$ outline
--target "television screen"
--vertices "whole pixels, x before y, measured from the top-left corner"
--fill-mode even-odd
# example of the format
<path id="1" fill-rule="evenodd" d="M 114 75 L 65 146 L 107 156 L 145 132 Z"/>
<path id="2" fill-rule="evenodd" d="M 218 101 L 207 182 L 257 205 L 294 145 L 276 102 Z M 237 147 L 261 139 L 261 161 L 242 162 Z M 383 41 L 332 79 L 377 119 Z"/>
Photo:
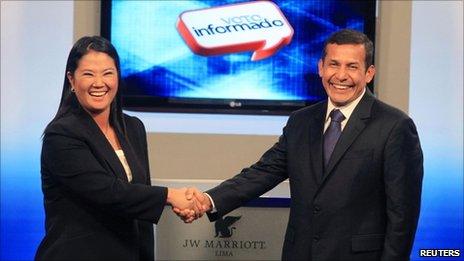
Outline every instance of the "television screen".
<path id="1" fill-rule="evenodd" d="M 256 2 L 231 0 L 206 0 L 164 1 L 102 1 L 102 35 L 111 41 L 118 51 L 121 61 L 121 74 L 123 81 L 123 105 L 125 109 L 151 111 L 274 114 L 284 114 L 326 98 L 317 70 L 317 65 L 325 39 L 333 32 L 343 28 L 350 28 L 363 31 L 374 41 L 376 1 L 294 0 L 277 0 L 273 2 L 281 12 L 293 29 L 293 34 L 289 42 L 267 58 L 255 61 L 251 60 L 253 50 L 208 55 L 195 53 L 184 39 L 178 28 L 179 17 L 184 13 L 212 8 L 222 11 L 221 7 L 233 4 L 237 6 Z M 193 28 L 197 34 L 209 34 L 208 25 L 215 23 L 206 20 L 211 18 L 205 15 L 204 28 Z M 234 20 L 238 23 L 247 23 L 243 18 Z M 246 17 L 253 17 L 252 12 Z"/>

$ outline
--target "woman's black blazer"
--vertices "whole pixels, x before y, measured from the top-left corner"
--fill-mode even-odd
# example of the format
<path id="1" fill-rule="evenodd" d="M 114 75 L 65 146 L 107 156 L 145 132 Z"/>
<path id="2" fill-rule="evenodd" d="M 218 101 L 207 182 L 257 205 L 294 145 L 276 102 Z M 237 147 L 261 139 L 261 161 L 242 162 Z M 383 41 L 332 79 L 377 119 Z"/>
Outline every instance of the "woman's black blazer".
<path id="1" fill-rule="evenodd" d="M 151 186 L 148 160 L 146 132 L 140 119 L 126 115 L 124 117 L 128 135 L 117 133 L 133 176 L 132 182 L 128 182 L 124 169 L 112 147 L 88 113 L 81 111 L 62 117 L 47 127 L 44 135 L 41 159 L 41 175 L 44 198 L 46 234 L 39 246 L 36 255 L 36 260 L 154 260 L 153 223 L 157 223 L 162 213 L 167 198 L 167 188 Z"/>

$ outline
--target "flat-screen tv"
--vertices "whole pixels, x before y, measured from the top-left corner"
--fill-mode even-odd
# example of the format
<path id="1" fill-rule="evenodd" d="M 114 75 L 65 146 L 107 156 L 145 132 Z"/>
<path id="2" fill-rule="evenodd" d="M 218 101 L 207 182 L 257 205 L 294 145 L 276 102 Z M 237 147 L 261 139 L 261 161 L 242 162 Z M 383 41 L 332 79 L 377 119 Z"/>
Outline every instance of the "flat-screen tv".
<path id="1" fill-rule="evenodd" d="M 288 114 L 292 111 L 327 98 L 317 71 L 317 63 L 320 58 L 324 41 L 333 32 L 343 28 L 350 28 L 362 31 L 374 42 L 375 34 L 376 0 L 359 1 L 313 0 L 277 0 L 272 2 L 279 8 L 293 29 L 293 34 L 290 43 L 284 46 L 270 57 L 256 61 L 251 61 L 252 51 L 209 55 L 197 54 L 192 50 L 179 32 L 177 24 L 181 14 L 194 10 L 206 9 L 233 4 L 243 5 L 252 1 L 222 0 L 187 0 L 183 1 L 167 0 L 155 1 L 101 1 L 101 34 L 112 42 L 120 54 L 123 98 L 123 105 L 126 110 L 169 112 L 190 112 L 252 114 Z M 209 21 L 205 21 L 205 29 L 195 31 L 206 34 Z"/>

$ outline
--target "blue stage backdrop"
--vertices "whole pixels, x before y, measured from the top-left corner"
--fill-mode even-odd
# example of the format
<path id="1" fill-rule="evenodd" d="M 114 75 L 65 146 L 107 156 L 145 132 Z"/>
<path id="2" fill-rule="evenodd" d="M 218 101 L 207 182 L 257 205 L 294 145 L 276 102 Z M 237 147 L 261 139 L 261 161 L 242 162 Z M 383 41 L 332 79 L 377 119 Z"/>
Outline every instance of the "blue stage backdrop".
<path id="1" fill-rule="evenodd" d="M 36 249 L 44 233 L 44 221 L 42 195 L 40 187 L 40 162 L 41 134 L 46 124 L 53 116 L 58 106 L 67 54 L 72 44 L 72 25 L 73 3 L 64 1 L 46 3 L 3 1 L 1 11 L 1 46 L 1 91 L 0 220 L 0 260 L 32 260 Z M 463 260 L 464 241 L 463 236 L 463 141 L 462 36 L 462 2 L 445 2 L 414 1 L 413 6 L 412 28 L 410 113 L 416 122 L 424 151 L 425 169 L 421 215 L 412 256 L 412 260 Z M 461 258 L 419 258 L 419 249 L 461 249 Z M 245 124 L 258 126 L 261 122 L 244 120 Z M 175 117 L 189 119 L 193 116 L 180 114 Z M 157 117 L 157 114 L 145 115 L 145 120 Z M 188 131 L 185 126 L 179 126 L 179 133 Z M 228 128 L 228 122 L 224 120 L 223 128 Z M 152 127 L 149 132 L 160 131 Z M 379 73 L 389 74 L 380 68 Z M 316 61 L 306 61 L 308 66 Z"/>

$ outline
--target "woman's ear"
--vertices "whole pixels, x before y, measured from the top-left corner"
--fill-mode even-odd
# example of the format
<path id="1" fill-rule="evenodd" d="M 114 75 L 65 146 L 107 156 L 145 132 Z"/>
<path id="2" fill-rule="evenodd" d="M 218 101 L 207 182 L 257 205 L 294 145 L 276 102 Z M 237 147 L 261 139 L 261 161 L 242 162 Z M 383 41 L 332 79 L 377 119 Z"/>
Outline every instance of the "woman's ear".
<path id="1" fill-rule="evenodd" d="M 66 75 L 68 80 L 71 87 L 71 91 L 73 92 L 75 91 L 74 84 L 74 78 L 72 74 L 70 73 L 72 72 L 67 72 L 67 74 Z"/>

